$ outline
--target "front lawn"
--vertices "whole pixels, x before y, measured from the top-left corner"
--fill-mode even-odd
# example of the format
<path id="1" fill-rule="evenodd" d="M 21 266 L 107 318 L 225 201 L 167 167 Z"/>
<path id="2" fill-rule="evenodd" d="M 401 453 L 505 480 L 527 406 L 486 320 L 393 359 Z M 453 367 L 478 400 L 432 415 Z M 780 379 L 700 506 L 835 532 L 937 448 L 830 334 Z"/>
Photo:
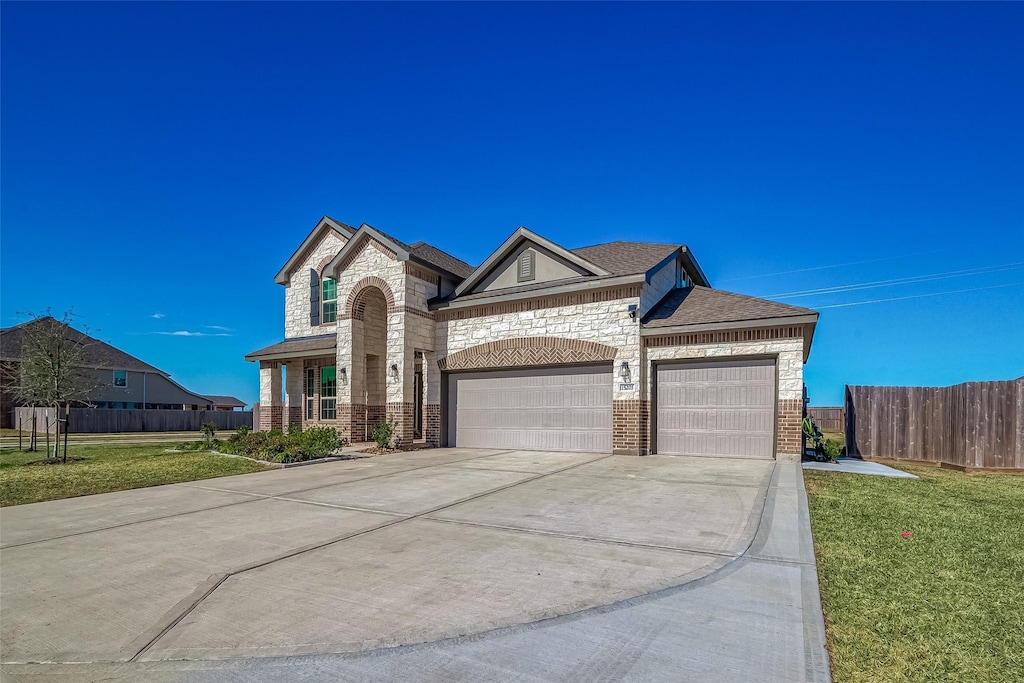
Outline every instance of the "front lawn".
<path id="1" fill-rule="evenodd" d="M 79 461 L 53 465 L 28 465 L 24 463 L 45 458 L 45 447 L 41 452 L 27 453 L 6 449 L 0 452 L 0 506 L 6 506 L 224 476 L 259 471 L 268 468 L 249 460 L 204 452 L 168 452 L 168 445 L 71 445 L 68 449 L 69 458 L 83 458 Z"/>
<path id="2" fill-rule="evenodd" d="M 806 470 L 805 478 L 834 678 L 836 682 L 964 681 L 972 683 L 1024 681 L 1024 477 L 1017 475 L 969 474 L 923 466 L 900 465 L 921 479 L 900 479 Z"/>

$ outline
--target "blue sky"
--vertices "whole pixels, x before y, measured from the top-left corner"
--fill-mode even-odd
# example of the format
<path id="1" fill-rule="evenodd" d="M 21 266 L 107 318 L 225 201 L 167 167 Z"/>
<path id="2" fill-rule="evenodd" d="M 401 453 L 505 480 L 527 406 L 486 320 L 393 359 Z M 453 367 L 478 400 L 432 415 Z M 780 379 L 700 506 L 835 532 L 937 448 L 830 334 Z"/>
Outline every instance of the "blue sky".
<path id="1" fill-rule="evenodd" d="M 410 242 L 423 238 L 476 265 L 520 224 L 569 247 L 619 239 L 686 243 L 717 287 L 820 309 L 822 316 L 805 376 L 813 404 L 838 404 L 844 383 L 935 385 L 1024 375 L 1024 4 L 684 4 L 4 3 L 0 8 L 0 324 L 20 323 L 19 311 L 73 310 L 97 335 L 167 371 L 193 390 L 257 399 L 257 371 L 241 356 L 283 337 L 283 290 L 271 278 L 323 213 L 355 225 L 365 221 Z M 833 288 L 892 280 L 900 281 L 866 289 Z M 813 296 L 780 297 L 813 289 L 830 290 Z"/>

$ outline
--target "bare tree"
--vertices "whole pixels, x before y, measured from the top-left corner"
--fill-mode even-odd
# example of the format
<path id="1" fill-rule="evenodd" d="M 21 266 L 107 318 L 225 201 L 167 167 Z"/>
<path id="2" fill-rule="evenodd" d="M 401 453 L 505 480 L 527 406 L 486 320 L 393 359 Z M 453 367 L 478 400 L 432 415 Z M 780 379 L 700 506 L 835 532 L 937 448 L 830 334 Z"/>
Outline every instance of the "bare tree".
<path id="1" fill-rule="evenodd" d="M 68 309 L 58 321 L 47 309 L 42 315 L 32 315 L 34 319 L 22 326 L 20 355 L 16 364 L 11 364 L 9 382 L 14 394 L 25 404 L 35 407 L 53 407 L 58 417 L 63 406 L 65 428 L 71 404 L 89 405 L 89 395 L 102 384 L 88 362 L 88 348 L 94 340 L 70 326 L 75 314 Z M 59 443 L 60 430 L 58 418 L 57 442 Z M 65 436 L 64 462 L 67 457 Z M 54 458 L 59 453 L 55 447 Z"/>

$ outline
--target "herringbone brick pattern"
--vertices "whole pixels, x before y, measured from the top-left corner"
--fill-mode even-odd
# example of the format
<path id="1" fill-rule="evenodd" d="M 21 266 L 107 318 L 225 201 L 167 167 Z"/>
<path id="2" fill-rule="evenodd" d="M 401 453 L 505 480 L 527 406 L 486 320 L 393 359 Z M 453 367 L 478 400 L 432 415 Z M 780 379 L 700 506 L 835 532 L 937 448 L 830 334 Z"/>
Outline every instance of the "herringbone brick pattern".
<path id="1" fill-rule="evenodd" d="M 441 370 L 454 370 L 563 364 L 608 361 L 614 360 L 617 350 L 613 347 L 589 341 L 547 337 L 533 337 L 508 339 L 488 343 L 465 349 L 438 360 L 438 365 Z"/>

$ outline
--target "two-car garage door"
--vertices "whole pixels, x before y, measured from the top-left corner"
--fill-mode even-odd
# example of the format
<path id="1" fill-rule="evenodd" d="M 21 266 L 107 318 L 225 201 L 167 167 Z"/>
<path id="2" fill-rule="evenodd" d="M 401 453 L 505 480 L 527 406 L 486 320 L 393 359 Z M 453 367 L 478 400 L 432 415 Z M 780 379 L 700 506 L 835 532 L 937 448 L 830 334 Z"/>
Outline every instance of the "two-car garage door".
<path id="1" fill-rule="evenodd" d="M 590 366 L 455 373 L 448 376 L 447 419 L 447 442 L 449 446 L 555 451 L 612 452 L 612 364 Z M 654 449 L 658 454 L 737 457 L 773 457 L 775 437 L 776 377 L 775 360 L 731 360 L 719 362 L 674 363 L 655 366 Z"/>
<path id="2" fill-rule="evenodd" d="M 448 378 L 448 444 L 463 447 L 480 447 L 554 451 L 586 451 L 610 453 L 612 449 L 612 367 L 609 363 L 598 366 L 524 369 L 505 371 L 451 374 Z"/>
<path id="3" fill-rule="evenodd" d="M 773 457 L 776 392 L 775 360 L 768 359 L 670 364 L 657 366 L 656 392 L 657 450 L 658 454 L 748 457 Z"/>

